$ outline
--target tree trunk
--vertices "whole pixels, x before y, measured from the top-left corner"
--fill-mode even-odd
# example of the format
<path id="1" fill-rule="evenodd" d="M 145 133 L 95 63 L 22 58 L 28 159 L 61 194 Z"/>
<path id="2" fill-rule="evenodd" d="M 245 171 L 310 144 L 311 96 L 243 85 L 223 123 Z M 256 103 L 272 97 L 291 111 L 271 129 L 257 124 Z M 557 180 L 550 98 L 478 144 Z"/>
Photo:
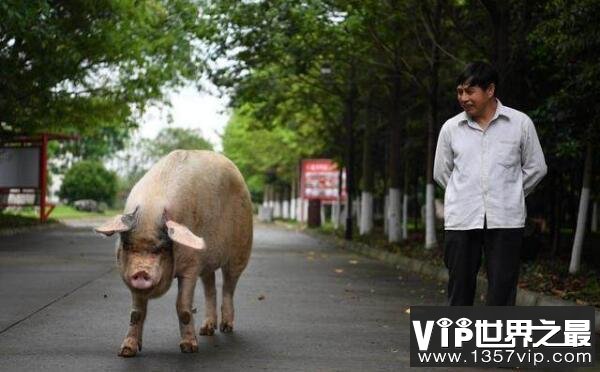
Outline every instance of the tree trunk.
<path id="1" fill-rule="evenodd" d="M 438 117 L 438 100 L 440 55 L 437 45 L 433 45 L 432 50 L 431 81 L 429 98 L 430 110 L 429 109 L 430 116 L 428 124 L 427 149 L 427 173 L 426 177 L 427 181 L 426 188 L 426 219 L 425 248 L 429 249 L 437 247 L 434 196 L 435 187 L 433 181 L 433 164 L 435 153 L 435 146 L 434 142 L 436 137 Z M 441 19 L 441 0 L 437 0 L 435 9 L 433 30 L 436 43 L 439 34 Z"/>
<path id="2" fill-rule="evenodd" d="M 415 176 L 414 196 L 414 200 L 415 200 L 413 212 L 414 214 L 414 225 L 416 230 L 420 230 L 421 229 L 422 211 L 421 212 L 422 207 L 419 201 L 419 198 L 418 191 L 421 187 L 421 184 L 420 184 L 418 175 Z"/>
<path id="3" fill-rule="evenodd" d="M 283 191 L 282 214 L 282 218 L 286 220 L 290 219 L 290 196 L 289 187 L 285 184 Z"/>
<path id="4" fill-rule="evenodd" d="M 274 190 L 274 218 L 281 218 L 281 195 L 280 188 L 275 186 L 273 186 Z"/>
<path id="5" fill-rule="evenodd" d="M 275 204 L 274 185 L 270 184 L 269 186 L 268 184 L 268 206 L 273 210 L 274 210 Z"/>
<path id="6" fill-rule="evenodd" d="M 307 222 L 308 221 L 309 211 L 309 206 L 310 200 L 308 199 L 303 199 L 303 203 L 302 201 L 303 207 L 303 222 Z"/>
<path id="7" fill-rule="evenodd" d="M 295 179 L 294 178 L 291 184 L 290 199 L 290 207 L 289 218 L 292 220 L 296 220 L 296 203 L 297 183 Z"/>
<path id="8" fill-rule="evenodd" d="M 598 202 L 594 200 L 592 210 L 591 230 L 591 231 L 595 233 L 598 232 Z"/>
<path id="9" fill-rule="evenodd" d="M 363 141 L 363 154 L 362 169 L 363 173 L 362 182 L 361 207 L 359 231 L 360 235 L 365 235 L 371 232 L 373 225 L 373 200 L 374 178 L 374 174 L 372 158 L 372 149 L 371 126 L 368 121 L 372 119 L 368 116 Z"/>
<path id="10" fill-rule="evenodd" d="M 352 240 L 353 225 L 352 210 L 352 198 L 354 194 L 354 154 L 353 145 L 354 141 L 353 130 L 355 109 L 354 106 L 357 95 L 357 88 L 355 80 L 355 67 L 353 62 L 351 62 L 351 68 L 349 80 L 349 91 L 346 106 L 345 120 L 346 138 L 346 157 L 347 191 L 347 211 L 346 215 L 345 238 L 347 240 Z"/>
<path id="11" fill-rule="evenodd" d="M 383 217 L 384 223 L 384 233 L 387 237 L 388 233 L 389 229 L 388 230 L 389 224 L 389 193 L 385 195 L 384 200 L 384 219 Z"/>
<path id="12" fill-rule="evenodd" d="M 517 78 L 519 74 L 514 73 L 514 62 L 511 62 L 511 55 L 517 53 L 518 47 L 517 43 L 521 43 L 521 36 L 517 30 L 515 34 L 511 35 L 511 2 L 495 0 L 480 0 L 488 12 L 493 30 L 493 38 L 491 54 L 491 59 L 492 63 L 498 71 L 500 80 L 496 95 L 501 98 L 503 103 L 510 106 L 520 105 L 524 102 L 518 102 L 521 98 L 522 79 Z"/>
<path id="13" fill-rule="evenodd" d="M 392 110 L 389 155 L 389 188 L 388 195 L 389 199 L 388 212 L 388 241 L 392 243 L 401 241 L 400 216 L 401 218 L 401 180 L 402 142 L 403 118 L 401 109 L 402 105 L 402 80 L 398 72 L 394 78 L 393 95 L 394 93 Z"/>
<path id="14" fill-rule="evenodd" d="M 405 157 L 404 181 L 403 193 L 402 208 L 402 230 L 401 236 L 403 240 L 408 239 L 408 202 L 409 175 L 410 177 L 409 170 L 409 166 L 408 157 Z"/>
<path id="15" fill-rule="evenodd" d="M 400 219 L 401 203 L 400 179 L 401 131 L 401 124 L 397 122 L 392 124 L 391 143 L 389 150 L 390 150 L 390 163 L 389 167 L 390 181 L 390 185 L 388 193 L 389 198 L 388 213 L 388 241 L 392 243 L 401 241 Z M 400 120 L 398 117 L 396 120 Z"/>
<path id="16" fill-rule="evenodd" d="M 590 188 L 592 169 L 592 145 L 590 141 L 587 146 L 586 156 L 584 166 L 583 184 L 580 198 L 578 215 L 577 220 L 577 225 L 573 245 L 569 271 L 572 275 L 579 271 L 583 244 L 587 219 L 587 214 L 590 197 Z"/>
<path id="17" fill-rule="evenodd" d="M 556 257 L 558 255 L 560 246 L 560 236 L 561 238 L 560 230 L 562 226 L 562 201 L 561 192 L 562 188 L 557 186 L 560 184 L 561 177 L 558 174 L 554 185 L 554 194 L 553 221 L 552 232 L 552 248 L 551 253 L 552 257 Z"/>

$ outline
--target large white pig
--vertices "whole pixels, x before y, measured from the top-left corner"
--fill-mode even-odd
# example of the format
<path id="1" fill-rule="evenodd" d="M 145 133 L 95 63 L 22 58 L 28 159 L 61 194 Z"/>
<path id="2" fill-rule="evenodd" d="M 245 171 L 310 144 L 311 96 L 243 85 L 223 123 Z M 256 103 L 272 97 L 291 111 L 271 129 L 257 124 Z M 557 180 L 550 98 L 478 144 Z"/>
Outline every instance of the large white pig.
<path id="1" fill-rule="evenodd" d="M 133 188 L 127 200 L 124 213 L 95 230 L 108 236 L 119 232 L 116 252 L 118 265 L 123 280 L 132 292 L 132 306 L 129 329 L 118 354 L 127 357 L 136 355 L 142 348 L 142 332 L 149 299 L 161 296 L 169 289 L 174 278 L 178 278 L 178 292 L 176 306 L 179 321 L 181 337 L 180 348 L 182 352 L 196 352 L 198 348 L 192 312 L 194 289 L 199 275 L 203 280 L 205 298 L 205 314 L 199 335 L 213 335 L 216 328 L 217 320 L 215 270 L 221 268 L 223 280 L 220 331 L 232 332 L 234 323 L 233 296 L 237 281 L 247 264 L 251 251 L 253 232 L 251 199 L 242 176 L 234 164 L 224 156 L 208 151 L 190 151 L 176 150 L 166 156 L 153 166 Z"/>

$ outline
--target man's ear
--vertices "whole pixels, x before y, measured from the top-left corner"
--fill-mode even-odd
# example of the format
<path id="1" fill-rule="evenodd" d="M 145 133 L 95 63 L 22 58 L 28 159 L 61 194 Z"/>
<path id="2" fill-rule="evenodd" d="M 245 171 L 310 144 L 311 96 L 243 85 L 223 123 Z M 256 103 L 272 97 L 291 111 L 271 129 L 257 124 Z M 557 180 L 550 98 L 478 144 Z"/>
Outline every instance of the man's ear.
<path id="1" fill-rule="evenodd" d="M 133 229 L 137 221 L 138 206 L 132 213 L 128 214 L 119 215 L 115 216 L 112 220 L 99 227 L 94 229 L 95 232 L 110 236 L 117 232 L 119 233 L 129 231 Z"/>
<path id="2" fill-rule="evenodd" d="M 493 97 L 495 94 L 496 87 L 494 83 L 489 83 L 491 84 L 487 87 L 486 92 L 489 98 Z"/>

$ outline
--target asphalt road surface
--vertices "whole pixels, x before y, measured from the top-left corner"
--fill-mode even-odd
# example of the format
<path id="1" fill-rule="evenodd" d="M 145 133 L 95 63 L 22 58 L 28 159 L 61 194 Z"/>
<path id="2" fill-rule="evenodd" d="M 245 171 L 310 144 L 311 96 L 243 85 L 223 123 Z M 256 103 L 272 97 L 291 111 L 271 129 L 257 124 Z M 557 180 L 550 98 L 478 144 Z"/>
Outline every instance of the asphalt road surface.
<path id="1" fill-rule="evenodd" d="M 443 304 L 445 283 L 429 282 L 378 262 L 337 249 L 302 233 L 273 226 L 256 225 L 252 258 L 241 278 L 235 295 L 236 313 L 235 329 L 232 334 L 216 333 L 213 337 L 199 336 L 199 353 L 183 355 L 179 350 L 179 334 L 175 306 L 175 285 L 161 298 L 150 302 L 144 333 L 143 351 L 134 358 L 119 358 L 117 354 L 129 322 L 130 296 L 115 267 L 114 239 L 99 238 L 85 223 L 77 227 L 64 227 L 0 237 L 0 370 L 13 371 L 176 371 L 212 370 L 225 371 L 399 371 L 409 369 L 409 316 L 405 311 L 410 305 Z M 200 324 L 203 311 L 202 285 L 198 283 L 195 300 L 198 311 L 196 325 Z"/>

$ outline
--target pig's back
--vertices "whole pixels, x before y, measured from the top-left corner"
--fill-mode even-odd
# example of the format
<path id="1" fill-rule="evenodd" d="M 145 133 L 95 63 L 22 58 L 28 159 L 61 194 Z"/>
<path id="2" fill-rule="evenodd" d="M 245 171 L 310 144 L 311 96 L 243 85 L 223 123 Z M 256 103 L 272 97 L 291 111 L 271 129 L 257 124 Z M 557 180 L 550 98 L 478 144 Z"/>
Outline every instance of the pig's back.
<path id="1" fill-rule="evenodd" d="M 193 150 L 175 150 L 155 164 L 133 189 L 128 200 L 128 208 L 135 208 L 134 204 L 144 203 L 149 219 L 160 219 L 165 206 L 174 220 L 187 226 L 195 233 L 205 239 L 214 261 L 210 266 L 221 266 L 231 261 L 247 261 L 252 243 L 252 206 L 249 193 L 243 178 L 236 166 L 224 156 L 211 151 Z"/>

